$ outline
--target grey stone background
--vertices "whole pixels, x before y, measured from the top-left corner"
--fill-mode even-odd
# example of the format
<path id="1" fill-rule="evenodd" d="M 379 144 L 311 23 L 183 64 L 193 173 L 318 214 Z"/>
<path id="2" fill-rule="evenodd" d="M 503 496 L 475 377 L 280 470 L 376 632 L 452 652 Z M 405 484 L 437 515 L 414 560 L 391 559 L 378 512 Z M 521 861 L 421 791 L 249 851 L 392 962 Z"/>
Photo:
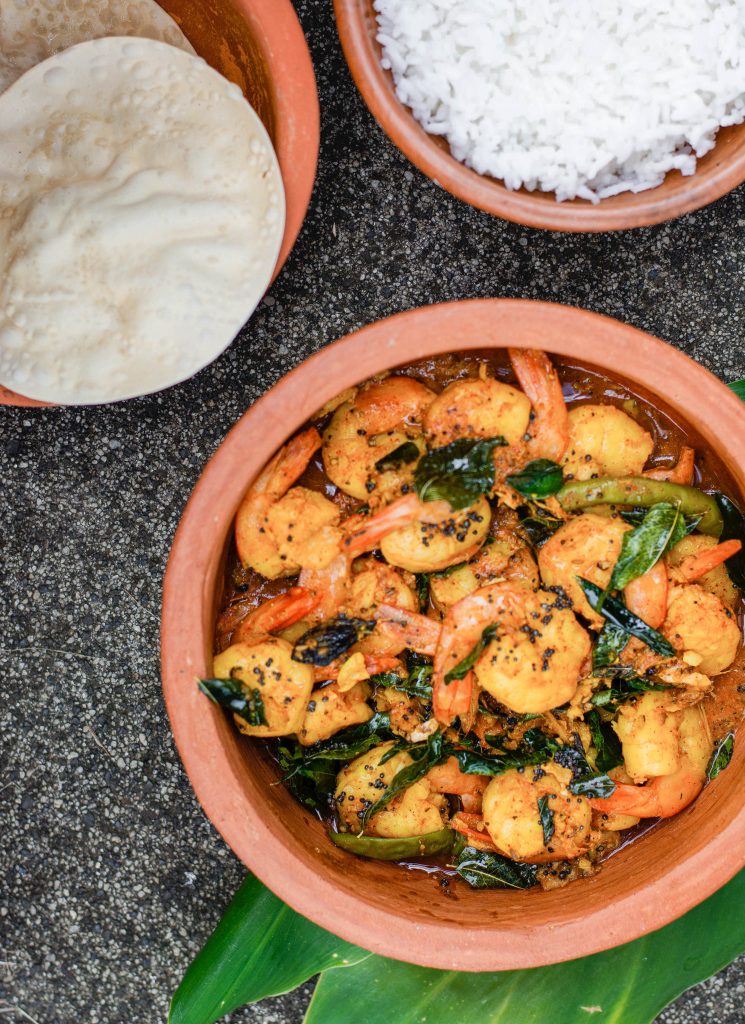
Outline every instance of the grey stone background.
<path id="1" fill-rule="evenodd" d="M 0 1011 L 2 1019 L 54 1024 L 147 1024 L 164 1020 L 170 994 L 245 874 L 197 806 L 171 741 L 159 685 L 158 624 L 162 575 L 179 514 L 204 463 L 243 410 L 288 369 L 329 341 L 368 322 L 420 304 L 476 296 L 525 296 L 583 306 L 623 319 L 679 346 L 727 381 L 745 375 L 743 346 L 745 188 L 709 208 L 665 226 L 621 234 L 583 237 L 535 232 L 495 220 L 451 198 L 412 168 L 377 128 L 352 85 L 335 33 L 330 0 L 295 0 L 315 60 L 323 112 L 323 139 L 317 188 L 301 238 L 278 282 L 230 350 L 192 381 L 154 397 L 105 408 L 40 410 L 0 409 L 0 540 L 2 544 L 0 758 Z M 686 995 L 659 1017 L 659 1024 L 733 1024 L 745 1020 L 745 959 Z M 300 1024 L 311 985 L 232 1015 L 233 1022 Z"/>

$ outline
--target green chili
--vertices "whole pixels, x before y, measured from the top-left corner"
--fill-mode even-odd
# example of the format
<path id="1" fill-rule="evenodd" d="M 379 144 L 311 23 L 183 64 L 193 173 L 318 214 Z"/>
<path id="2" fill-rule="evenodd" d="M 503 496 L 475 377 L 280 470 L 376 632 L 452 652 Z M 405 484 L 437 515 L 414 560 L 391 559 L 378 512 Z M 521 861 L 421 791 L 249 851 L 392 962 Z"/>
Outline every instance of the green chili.
<path id="1" fill-rule="evenodd" d="M 338 847 L 354 854 L 374 859 L 398 861 L 412 857 L 426 856 L 448 851 L 452 848 L 454 832 L 450 829 L 444 829 L 418 836 L 398 838 L 384 838 L 346 833 L 329 832 L 330 839 Z"/>
<path id="2" fill-rule="evenodd" d="M 571 512 L 596 505 L 618 505 L 648 507 L 664 501 L 675 506 L 683 516 L 702 516 L 696 528 L 701 532 L 719 538 L 723 528 L 722 516 L 714 498 L 694 487 L 632 476 L 623 478 L 601 478 L 584 481 L 572 481 L 566 484 L 557 492 L 556 497 L 564 509 Z"/>

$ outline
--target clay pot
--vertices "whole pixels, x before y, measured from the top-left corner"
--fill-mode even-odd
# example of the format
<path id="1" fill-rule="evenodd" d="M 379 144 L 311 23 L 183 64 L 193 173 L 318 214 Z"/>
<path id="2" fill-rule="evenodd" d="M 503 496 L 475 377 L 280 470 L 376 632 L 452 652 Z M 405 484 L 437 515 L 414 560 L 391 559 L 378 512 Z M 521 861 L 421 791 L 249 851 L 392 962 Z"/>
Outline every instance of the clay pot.
<path id="1" fill-rule="evenodd" d="M 379 954 L 432 967 L 480 971 L 532 967 L 586 955 L 632 940 L 673 920 L 722 886 L 745 863 L 745 792 L 739 782 L 745 761 L 745 743 L 736 743 L 732 766 L 688 809 L 608 860 L 599 875 L 554 892 L 474 891 L 456 879 L 447 897 L 431 875 L 348 855 L 328 842 L 322 825 L 279 784 L 275 767 L 257 744 L 239 736 L 226 715 L 198 692 L 195 679 L 211 674 L 216 607 L 235 513 L 249 483 L 279 446 L 329 399 L 373 374 L 427 356 L 458 350 L 537 346 L 607 372 L 664 399 L 666 408 L 695 428 L 703 444 L 716 450 L 740 494 L 745 493 L 745 471 L 740 462 L 745 445 L 745 412 L 739 399 L 713 376 L 678 350 L 633 328 L 589 312 L 551 304 L 510 300 L 475 300 L 423 308 L 377 322 L 321 350 L 282 379 L 241 418 L 204 469 L 182 516 L 166 573 L 162 625 L 162 672 L 165 697 L 176 743 L 197 796 L 213 824 L 248 868 L 294 909 L 330 931 Z"/>
<path id="2" fill-rule="evenodd" d="M 496 179 L 478 174 L 453 158 L 446 140 L 427 133 L 395 95 L 392 75 L 380 66 L 381 48 L 376 40 L 377 28 L 372 0 L 334 0 L 339 36 L 353 77 L 369 109 L 390 138 L 420 170 L 454 195 L 476 207 L 507 220 L 533 227 L 568 232 L 587 232 L 620 230 L 660 223 L 704 206 L 721 197 L 745 180 L 745 124 L 723 129 L 718 133 L 716 147 L 699 161 L 695 175 L 685 177 L 676 172 L 669 173 L 660 187 L 636 194 L 624 193 L 595 204 L 579 199 L 557 203 L 552 194 L 522 190 L 510 191 Z"/>
<path id="3" fill-rule="evenodd" d="M 296 240 L 305 217 L 314 185 L 320 142 L 320 113 L 313 66 L 303 32 L 290 0 L 167 0 L 157 0 L 180 26 L 198 54 L 229 80 L 239 85 L 265 125 L 276 151 L 282 174 L 286 198 L 286 224 L 284 237 L 274 276 L 278 275 Z M 21 396 L 0 385 L 0 405 L 43 406 L 48 404 Z"/>

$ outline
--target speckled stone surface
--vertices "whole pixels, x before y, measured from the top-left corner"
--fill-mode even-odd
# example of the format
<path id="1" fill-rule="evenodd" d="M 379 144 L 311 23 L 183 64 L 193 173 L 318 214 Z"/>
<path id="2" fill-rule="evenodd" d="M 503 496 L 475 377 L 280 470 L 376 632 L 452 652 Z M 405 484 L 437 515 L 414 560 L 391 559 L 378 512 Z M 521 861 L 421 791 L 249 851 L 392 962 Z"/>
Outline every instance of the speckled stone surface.
<path id="1" fill-rule="evenodd" d="M 727 381 L 745 375 L 744 329 L 745 189 L 669 226 L 601 237 L 550 235 L 503 223 L 462 205 L 417 173 L 379 131 L 355 91 L 336 40 L 330 0 L 296 0 L 316 63 L 323 110 L 323 141 L 318 186 L 303 234 L 282 275 L 250 324 L 221 359 L 190 382 L 158 396 L 108 408 L 35 411 L 0 408 L 1 651 L 4 683 L 0 712 L 0 1013 L 2 1019 L 51 1024 L 147 1024 L 164 1020 L 170 993 L 243 877 L 243 869 L 205 819 L 190 790 L 170 737 L 159 686 L 158 621 L 163 569 L 180 512 L 201 468 L 240 413 L 282 374 L 327 342 L 369 321 L 421 304 L 473 296 L 525 296 L 583 306 L 626 320 L 680 346 Z M 745 960 L 686 995 L 659 1017 L 660 1024 L 735 1024 L 745 1019 Z M 311 991 L 308 985 L 296 993 L 238 1012 L 232 1022 L 300 1024 Z"/>

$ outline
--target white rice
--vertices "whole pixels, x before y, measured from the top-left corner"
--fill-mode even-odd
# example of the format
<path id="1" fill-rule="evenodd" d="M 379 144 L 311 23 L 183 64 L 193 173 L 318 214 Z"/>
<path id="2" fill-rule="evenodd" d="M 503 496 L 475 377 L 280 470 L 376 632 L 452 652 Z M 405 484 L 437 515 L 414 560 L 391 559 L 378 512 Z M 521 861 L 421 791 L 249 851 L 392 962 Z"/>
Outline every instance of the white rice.
<path id="1" fill-rule="evenodd" d="M 672 168 L 690 176 L 698 158 L 712 149 L 718 127 L 745 121 L 745 0 L 375 0 L 385 67 L 392 71 L 398 96 L 428 132 L 447 138 L 454 156 L 478 172 L 501 179 L 507 187 L 554 192 L 558 200 L 580 197 L 594 201 L 628 190 L 636 192 L 657 186 Z"/>

